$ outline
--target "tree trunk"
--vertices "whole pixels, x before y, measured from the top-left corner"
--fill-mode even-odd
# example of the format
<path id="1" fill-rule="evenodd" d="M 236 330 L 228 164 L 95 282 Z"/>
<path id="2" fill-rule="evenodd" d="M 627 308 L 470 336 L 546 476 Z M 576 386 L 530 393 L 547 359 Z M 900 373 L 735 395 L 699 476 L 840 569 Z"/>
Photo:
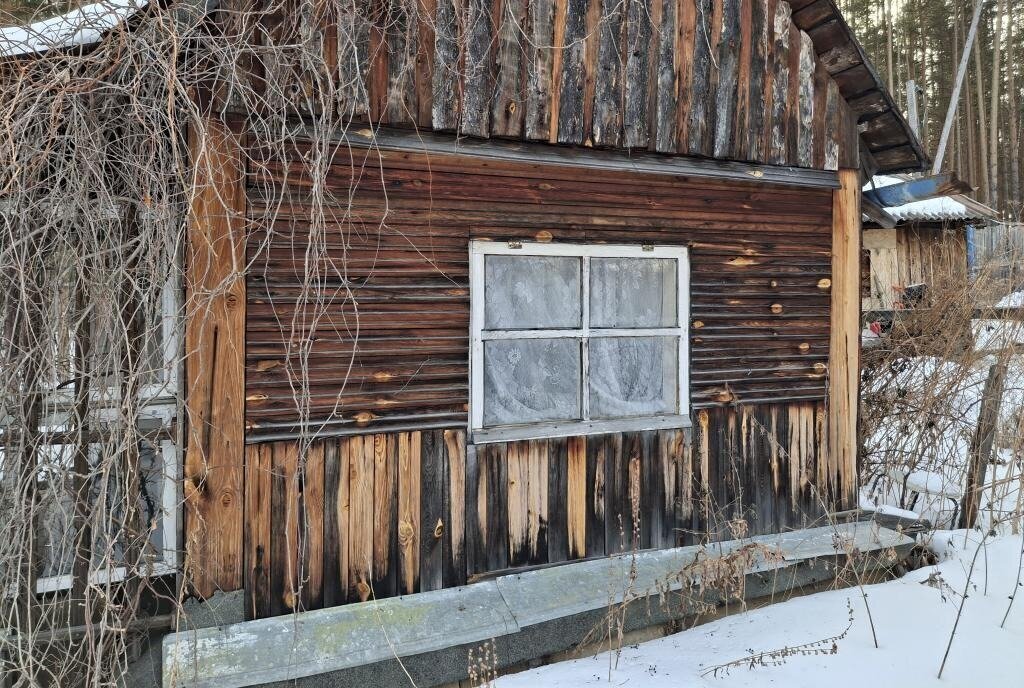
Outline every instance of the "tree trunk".
<path id="1" fill-rule="evenodd" d="M 990 98 L 989 165 L 989 202 L 992 207 L 997 208 L 1000 201 L 999 194 L 999 132 L 998 127 L 1000 104 L 1002 43 L 1002 19 L 1005 12 L 1005 0 L 999 0 L 996 13 L 993 40 L 993 57 Z"/>
<path id="2" fill-rule="evenodd" d="M 1016 84 L 1017 56 L 1015 41 L 1013 10 L 1007 16 L 1008 34 L 1007 51 L 1009 142 L 1009 185 L 1010 193 L 1006 200 L 1008 204 L 1012 204 L 1011 211 L 1016 218 L 1020 211 L 1021 194 L 1019 122 L 1020 118 L 1019 103 L 1019 95 Z"/>
<path id="3" fill-rule="evenodd" d="M 986 126 L 987 120 L 983 89 L 984 85 L 980 49 L 980 41 L 976 41 L 974 45 L 974 58 L 976 74 L 975 82 L 978 108 L 978 127 L 980 144 L 978 160 L 980 171 L 978 181 L 980 188 L 980 195 L 985 201 L 989 201 L 989 191 L 988 140 Z"/>

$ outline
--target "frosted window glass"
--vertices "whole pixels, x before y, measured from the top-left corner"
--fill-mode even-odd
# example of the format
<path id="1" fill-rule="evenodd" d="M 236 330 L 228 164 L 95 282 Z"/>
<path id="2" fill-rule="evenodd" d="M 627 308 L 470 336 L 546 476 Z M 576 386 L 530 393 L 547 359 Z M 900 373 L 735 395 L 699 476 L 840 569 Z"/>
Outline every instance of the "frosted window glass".
<path id="1" fill-rule="evenodd" d="M 677 261 L 672 259 L 636 258 L 595 258 L 591 260 L 590 276 L 590 290 L 591 326 L 599 328 L 677 327 Z"/>
<path id="2" fill-rule="evenodd" d="M 678 378 L 678 339 L 674 337 L 620 337 L 616 338 L 594 338 L 589 341 L 589 394 L 590 414 L 592 418 L 608 418 L 646 416 L 676 413 L 678 408 L 677 396 Z"/>
<path id="3" fill-rule="evenodd" d="M 484 329 L 556 329 L 579 328 L 582 323 L 581 292 L 581 259 L 577 257 L 527 256 L 506 256 L 488 255 L 485 260 L 485 322 Z"/>
<path id="4" fill-rule="evenodd" d="M 560 420 L 581 419 L 581 342 L 575 339 L 488 340 L 484 345 L 484 423 L 489 426 Z"/>

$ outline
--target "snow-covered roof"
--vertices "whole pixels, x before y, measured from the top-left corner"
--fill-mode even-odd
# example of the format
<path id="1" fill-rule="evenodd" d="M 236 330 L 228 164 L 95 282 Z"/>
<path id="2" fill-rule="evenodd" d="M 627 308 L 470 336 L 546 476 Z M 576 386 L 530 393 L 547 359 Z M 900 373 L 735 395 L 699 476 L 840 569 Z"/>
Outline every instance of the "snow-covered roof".
<path id="1" fill-rule="evenodd" d="M 939 197 L 892 207 L 885 208 L 886 212 L 898 221 L 922 221 L 977 220 L 993 218 L 996 214 L 990 208 L 962 195 L 948 197 Z M 910 179 L 904 176 L 886 175 L 874 175 L 873 180 L 863 187 L 864 191 L 902 183 Z"/>
<path id="2" fill-rule="evenodd" d="M 0 28 L 0 56 L 10 57 L 78 46 L 86 46 L 98 42 L 106 32 L 124 22 L 148 4 L 148 0 L 103 0 L 74 9 L 66 14 L 53 17 L 24 26 Z"/>

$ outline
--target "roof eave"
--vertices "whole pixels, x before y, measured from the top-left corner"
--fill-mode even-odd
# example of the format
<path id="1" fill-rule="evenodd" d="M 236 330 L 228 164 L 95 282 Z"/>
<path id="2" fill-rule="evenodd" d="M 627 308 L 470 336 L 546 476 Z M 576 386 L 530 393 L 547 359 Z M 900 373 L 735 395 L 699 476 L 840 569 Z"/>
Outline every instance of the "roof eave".
<path id="1" fill-rule="evenodd" d="M 833 0 L 787 0 L 793 11 L 792 17 L 795 24 L 809 35 L 819 57 L 857 118 L 862 143 L 878 164 L 878 172 L 886 173 L 921 171 L 930 168 L 930 159 L 874 67 Z"/>

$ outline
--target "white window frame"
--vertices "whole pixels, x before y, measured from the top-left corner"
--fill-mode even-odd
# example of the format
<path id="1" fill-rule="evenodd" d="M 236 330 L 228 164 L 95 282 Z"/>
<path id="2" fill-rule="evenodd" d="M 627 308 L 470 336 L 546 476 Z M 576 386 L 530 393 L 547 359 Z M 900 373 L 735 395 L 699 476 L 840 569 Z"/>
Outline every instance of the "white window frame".
<path id="1" fill-rule="evenodd" d="M 159 557 L 152 561 L 151 576 L 175 575 L 178 570 L 179 503 L 177 487 L 181 477 L 181 466 L 176 445 L 172 439 L 161 439 L 154 443 L 162 457 L 163 476 L 160 499 L 162 514 L 163 542 Z M 72 573 L 40 577 L 36 582 L 36 594 L 51 593 L 71 589 L 73 581 Z M 119 583 L 127 577 L 128 569 L 124 566 L 109 568 L 91 569 L 88 584 L 93 585 L 101 585 L 109 583 Z"/>
<path id="2" fill-rule="evenodd" d="M 470 355 L 470 428 L 472 441 L 478 444 L 496 442 L 618 432 L 689 427 L 689 255 L 685 246 L 501 242 L 474 240 L 470 245 L 471 350 Z M 588 347 L 582 346 L 581 404 L 583 420 L 557 421 L 486 427 L 483 421 L 484 391 L 483 357 L 485 340 L 572 338 L 583 341 L 600 337 L 638 337 L 643 336 L 670 336 L 678 338 L 677 413 L 657 416 L 589 420 L 589 396 L 586 389 L 589 372 Z M 580 328 L 503 331 L 485 331 L 484 326 L 485 258 L 489 255 L 578 257 L 582 259 L 581 286 L 582 323 Z M 677 322 L 675 327 L 651 328 L 590 328 L 589 274 L 591 258 L 655 258 L 676 260 Z"/>

